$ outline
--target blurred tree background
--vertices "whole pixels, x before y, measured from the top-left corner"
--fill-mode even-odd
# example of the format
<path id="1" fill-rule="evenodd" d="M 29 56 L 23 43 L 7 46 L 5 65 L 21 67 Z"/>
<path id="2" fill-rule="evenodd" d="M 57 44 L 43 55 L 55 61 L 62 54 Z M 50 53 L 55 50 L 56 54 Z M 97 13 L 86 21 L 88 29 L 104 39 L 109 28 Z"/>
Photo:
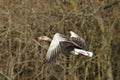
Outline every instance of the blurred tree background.
<path id="1" fill-rule="evenodd" d="M 120 78 L 120 0 L 0 0 L 0 80 L 119 80 Z M 91 58 L 80 56 L 75 56 L 71 55 L 69 62 L 63 54 L 60 55 L 59 59 L 54 62 L 54 64 L 46 64 L 41 67 L 41 62 L 44 58 L 48 47 L 50 43 L 49 42 L 41 41 L 39 42 L 37 39 L 38 36 L 43 35 L 49 36 L 51 38 L 53 37 L 54 33 L 58 32 L 70 36 L 69 31 L 71 30 L 78 34 L 86 40 L 87 46 L 87 50 L 92 51 L 95 55 Z M 66 63 L 69 63 L 69 66 L 66 66 Z"/>

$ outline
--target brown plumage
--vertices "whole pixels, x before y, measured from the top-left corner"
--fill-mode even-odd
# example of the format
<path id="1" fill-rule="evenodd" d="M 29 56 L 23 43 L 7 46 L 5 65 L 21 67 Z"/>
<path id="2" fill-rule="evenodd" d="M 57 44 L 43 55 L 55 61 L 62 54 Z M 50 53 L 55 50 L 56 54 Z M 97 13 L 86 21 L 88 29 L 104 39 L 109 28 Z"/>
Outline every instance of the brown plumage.
<path id="1" fill-rule="evenodd" d="M 86 46 L 85 41 L 85 40 L 80 37 L 76 34 L 74 32 L 70 31 L 71 35 L 70 38 L 69 38 L 62 34 L 58 33 L 55 34 L 53 38 L 53 40 L 52 40 L 46 36 L 42 37 L 43 38 L 39 37 L 38 38 L 42 40 L 44 37 L 44 41 L 45 40 L 49 39 L 47 40 L 51 41 L 51 43 L 49 47 L 45 58 L 43 62 L 43 63 L 50 62 L 58 57 L 60 53 L 71 54 L 71 53 L 77 55 L 81 54 L 87 56 L 92 57 L 93 53 L 88 51 L 82 50 L 85 49 Z"/>

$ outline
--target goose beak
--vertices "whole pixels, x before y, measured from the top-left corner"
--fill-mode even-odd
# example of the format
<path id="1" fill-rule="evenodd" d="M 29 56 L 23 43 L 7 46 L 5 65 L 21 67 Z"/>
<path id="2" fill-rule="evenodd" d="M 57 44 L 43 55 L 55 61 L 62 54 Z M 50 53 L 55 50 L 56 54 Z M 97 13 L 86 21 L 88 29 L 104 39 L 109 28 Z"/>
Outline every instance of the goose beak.
<path id="1" fill-rule="evenodd" d="M 42 41 L 41 40 L 47 41 L 51 41 L 51 39 L 49 37 L 45 36 L 40 36 L 39 35 L 38 40 Z"/>

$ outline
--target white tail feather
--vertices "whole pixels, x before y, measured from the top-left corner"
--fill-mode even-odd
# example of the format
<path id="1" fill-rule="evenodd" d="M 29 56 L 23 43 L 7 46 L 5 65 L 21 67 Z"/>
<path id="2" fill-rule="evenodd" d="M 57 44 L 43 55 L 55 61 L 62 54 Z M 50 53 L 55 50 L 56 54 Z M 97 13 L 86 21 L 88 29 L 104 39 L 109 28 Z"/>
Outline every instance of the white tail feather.
<path id="1" fill-rule="evenodd" d="M 93 53 L 89 51 L 86 51 L 81 49 L 77 49 L 75 48 L 74 50 L 76 55 L 80 54 L 91 57 L 93 56 Z"/>

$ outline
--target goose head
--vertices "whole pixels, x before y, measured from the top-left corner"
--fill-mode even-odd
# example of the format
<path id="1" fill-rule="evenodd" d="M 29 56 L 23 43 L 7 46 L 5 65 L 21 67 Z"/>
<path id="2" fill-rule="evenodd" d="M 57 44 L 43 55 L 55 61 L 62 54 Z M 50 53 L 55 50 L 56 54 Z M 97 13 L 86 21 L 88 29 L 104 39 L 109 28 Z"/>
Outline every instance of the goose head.
<path id="1" fill-rule="evenodd" d="M 38 40 L 43 41 L 41 40 L 48 41 L 53 41 L 47 36 L 40 36 L 39 35 Z"/>

